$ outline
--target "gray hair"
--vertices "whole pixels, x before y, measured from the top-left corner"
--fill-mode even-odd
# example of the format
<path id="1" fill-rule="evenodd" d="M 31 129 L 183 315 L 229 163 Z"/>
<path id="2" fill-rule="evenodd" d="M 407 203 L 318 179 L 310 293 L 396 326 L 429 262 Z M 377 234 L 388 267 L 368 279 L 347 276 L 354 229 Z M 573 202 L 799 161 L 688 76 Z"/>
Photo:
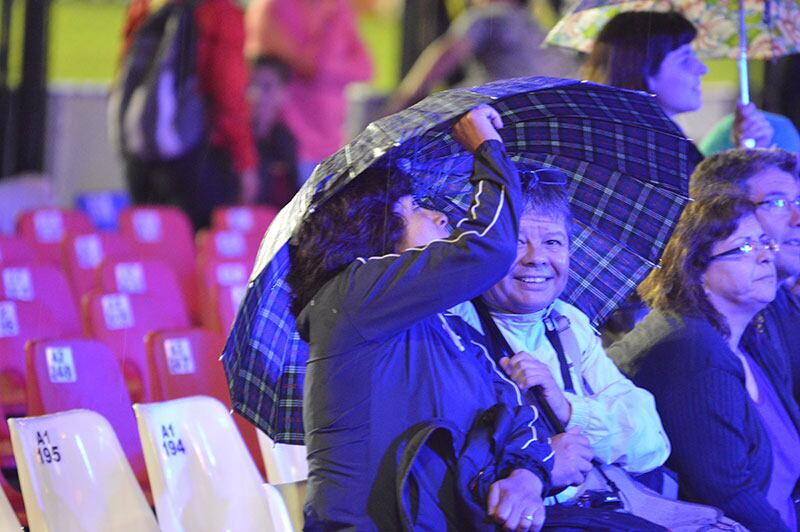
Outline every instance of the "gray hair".
<path id="1" fill-rule="evenodd" d="M 563 220 L 570 240 L 572 236 L 573 216 L 566 187 L 567 177 L 563 172 L 555 168 L 543 168 L 535 170 L 521 172 L 521 181 L 524 203 L 523 214 L 536 214 Z"/>

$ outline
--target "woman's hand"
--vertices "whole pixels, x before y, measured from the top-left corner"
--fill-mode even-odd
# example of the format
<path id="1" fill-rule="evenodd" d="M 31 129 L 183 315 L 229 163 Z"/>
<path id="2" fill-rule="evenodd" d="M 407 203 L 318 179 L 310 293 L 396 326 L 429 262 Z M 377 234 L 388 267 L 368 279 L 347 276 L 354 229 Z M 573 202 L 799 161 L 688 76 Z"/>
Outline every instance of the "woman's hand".
<path id="1" fill-rule="evenodd" d="M 483 104 L 476 107 L 470 111 L 455 123 L 453 127 L 453 137 L 465 147 L 469 152 L 474 153 L 482 143 L 488 140 L 497 140 L 503 142 L 497 130 L 503 127 L 502 119 L 497 111 L 488 105 Z"/>
<path id="2" fill-rule="evenodd" d="M 520 351 L 512 358 L 504 357 L 499 361 L 504 372 L 524 391 L 534 386 L 541 386 L 546 400 L 562 424 L 567 425 L 571 417 L 572 411 L 571 405 L 553 376 L 548 366 L 540 362 L 524 351 Z"/>
<path id="3" fill-rule="evenodd" d="M 774 129 L 766 118 L 763 112 L 759 111 L 752 102 L 745 106 L 738 104 L 736 110 L 732 129 L 733 141 L 737 147 L 753 147 L 765 148 L 771 145 L 774 134 Z M 749 140 L 756 143 L 754 145 L 746 146 L 745 142 Z"/>
<path id="4" fill-rule="evenodd" d="M 542 497 L 543 484 L 539 478 L 531 471 L 524 469 L 514 469 L 507 478 L 496 481 L 490 486 L 487 501 L 487 509 L 489 516 L 506 529 L 522 532 L 529 531 L 540 531 L 545 519 L 545 508 Z"/>

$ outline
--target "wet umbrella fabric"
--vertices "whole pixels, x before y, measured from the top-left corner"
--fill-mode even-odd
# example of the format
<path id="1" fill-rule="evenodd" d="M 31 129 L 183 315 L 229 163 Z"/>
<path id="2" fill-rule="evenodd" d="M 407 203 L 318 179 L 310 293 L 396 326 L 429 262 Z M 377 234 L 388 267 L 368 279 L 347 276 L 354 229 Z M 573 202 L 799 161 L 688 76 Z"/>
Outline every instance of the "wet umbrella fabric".
<path id="1" fill-rule="evenodd" d="M 302 391 L 308 347 L 300 338 L 290 311 L 291 291 L 285 280 L 289 267 L 289 238 L 315 208 L 378 160 L 399 165 L 415 176 L 415 196 L 457 221 L 464 213 L 472 194 L 468 179 L 473 159 L 449 134 L 454 119 L 482 102 L 492 105 L 500 113 L 505 126 L 500 132 L 508 152 L 522 169 L 553 165 L 564 171 L 576 221 L 572 244 L 571 276 L 562 298 L 581 308 L 598 325 L 626 298 L 657 261 L 687 200 L 688 176 L 702 156 L 649 95 L 583 82 L 545 78 L 527 78 L 496 82 L 479 87 L 439 92 L 407 110 L 374 122 L 352 142 L 321 163 L 291 203 L 282 210 L 265 235 L 250 284 L 222 356 L 231 389 L 234 408 L 278 442 L 303 444 Z"/>

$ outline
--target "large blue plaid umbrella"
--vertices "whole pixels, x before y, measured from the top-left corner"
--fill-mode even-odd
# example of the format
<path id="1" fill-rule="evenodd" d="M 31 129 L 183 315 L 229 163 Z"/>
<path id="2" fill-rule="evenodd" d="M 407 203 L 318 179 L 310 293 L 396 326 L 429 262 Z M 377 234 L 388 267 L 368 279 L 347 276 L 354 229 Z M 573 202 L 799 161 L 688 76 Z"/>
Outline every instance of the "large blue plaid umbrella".
<path id="1" fill-rule="evenodd" d="M 303 444 L 302 391 L 308 347 L 299 337 L 290 309 L 291 291 L 285 280 L 289 265 L 289 239 L 313 210 L 374 162 L 390 160 L 410 171 L 415 178 L 415 195 L 456 219 L 465 211 L 472 194 L 468 178 L 473 159 L 449 134 L 453 121 L 478 104 L 487 103 L 499 111 L 505 125 L 500 132 L 510 156 L 521 166 L 556 166 L 566 173 L 576 223 L 569 281 L 562 297 L 586 312 L 597 326 L 631 293 L 656 263 L 687 200 L 688 177 L 701 156 L 650 95 L 584 82 L 546 78 L 527 78 L 501 81 L 474 88 L 442 91 L 403 111 L 370 124 L 358 137 L 319 165 L 307 183 L 275 219 L 264 237 L 251 281 L 222 355 L 235 409 L 278 442 Z"/>

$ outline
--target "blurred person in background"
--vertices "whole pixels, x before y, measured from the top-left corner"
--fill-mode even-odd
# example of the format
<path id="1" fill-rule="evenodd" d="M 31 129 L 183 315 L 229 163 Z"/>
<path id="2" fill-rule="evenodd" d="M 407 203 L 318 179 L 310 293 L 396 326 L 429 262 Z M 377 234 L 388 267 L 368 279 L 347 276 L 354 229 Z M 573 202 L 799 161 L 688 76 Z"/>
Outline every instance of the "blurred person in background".
<path id="1" fill-rule="evenodd" d="M 453 21 L 447 32 L 432 43 L 425 49 L 388 101 L 384 113 L 390 114 L 415 103 L 425 97 L 439 85 L 446 82 L 460 67 L 465 69 L 465 77 L 458 85 L 468 87 L 500 79 L 533 76 L 576 77 L 578 64 L 575 56 L 566 51 L 550 48 L 540 48 L 546 34 L 533 17 L 526 0 L 472 0 L 467 3 L 467 9 Z"/>
<path id="2" fill-rule="evenodd" d="M 282 116 L 298 141 L 298 185 L 305 181 L 319 162 L 339 149 L 344 143 L 344 127 L 347 110 L 345 89 L 349 83 L 369 80 L 372 75 L 370 60 L 359 36 L 353 9 L 347 0 L 252 0 L 247 8 L 246 21 L 247 38 L 245 52 L 249 58 L 267 54 L 280 59 L 289 65 L 291 74 Z"/>
<path id="3" fill-rule="evenodd" d="M 582 73 L 587 80 L 628 89 L 645 91 L 654 94 L 658 103 L 669 117 L 701 109 L 702 105 L 701 79 L 709 70 L 691 48 L 698 31 L 682 14 L 647 11 L 627 11 L 614 16 L 600 31 L 593 48 L 582 69 Z M 728 118 L 731 129 L 730 147 L 742 145 L 745 139 L 752 139 L 757 147 L 769 147 L 776 141 L 785 137 L 782 117 L 760 111 L 751 103 L 745 106 L 739 104 L 733 116 Z M 780 123 L 781 137 L 776 140 L 773 122 Z M 791 150 L 794 144 L 787 146 L 778 146 Z M 713 149 L 724 149 L 720 144 Z"/>
<path id="4" fill-rule="evenodd" d="M 792 396 L 786 361 L 779 343 L 749 342 L 744 333 L 753 318 L 774 299 L 777 286 L 775 255 L 779 245 L 767 233 L 756 216 L 757 205 L 741 196 L 720 195 L 703 197 L 687 205 L 664 252 L 660 268 L 654 269 L 638 290 L 652 311 L 622 340 L 610 348 L 636 367 L 634 381 L 654 394 L 658 411 L 673 447 L 667 465 L 678 473 L 681 498 L 715 506 L 752 531 L 797 531 L 797 515 L 793 498 L 800 474 L 800 411 Z M 697 172 L 713 170 L 713 163 L 699 165 Z"/>
<path id="5" fill-rule="evenodd" d="M 208 136 L 200 147 L 177 159 L 169 160 L 140 160 L 128 157 L 126 161 L 126 179 L 135 203 L 163 203 L 177 205 L 187 213 L 196 229 L 208 226 L 212 209 L 218 205 L 237 202 L 250 203 L 255 201 L 258 190 L 257 156 L 250 127 L 248 108 L 245 94 L 248 81 L 248 69 L 243 55 L 244 35 L 243 11 L 231 0 L 199 0 L 194 7 L 193 15 L 197 33 L 196 68 L 201 92 L 205 98 L 208 121 Z M 138 31 L 151 14 L 171 0 L 134 0 L 129 6 L 124 27 L 123 59 L 129 51 Z"/>
<path id="6" fill-rule="evenodd" d="M 247 96 L 251 107 L 251 122 L 259 158 L 258 170 L 260 186 L 257 198 L 259 203 L 268 203 L 279 208 L 289 202 L 297 190 L 297 154 L 296 139 L 280 116 L 281 111 L 285 102 L 290 73 L 288 65 L 278 58 L 271 56 L 257 56 L 251 63 L 251 70 Z"/>

